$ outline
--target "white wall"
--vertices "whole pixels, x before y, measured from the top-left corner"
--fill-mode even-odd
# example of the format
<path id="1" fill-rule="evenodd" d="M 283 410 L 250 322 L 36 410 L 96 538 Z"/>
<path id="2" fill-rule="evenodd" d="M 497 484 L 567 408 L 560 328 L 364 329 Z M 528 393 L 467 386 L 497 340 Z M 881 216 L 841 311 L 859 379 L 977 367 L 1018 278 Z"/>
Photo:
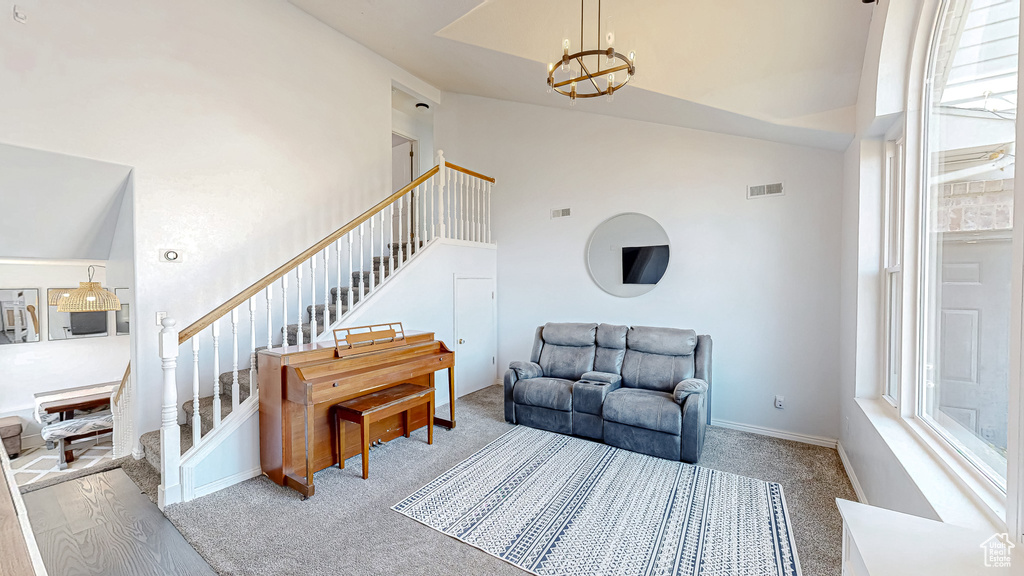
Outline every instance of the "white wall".
<path id="1" fill-rule="evenodd" d="M 405 330 L 413 331 L 431 331 L 451 349 L 455 351 L 455 318 L 454 285 L 456 274 L 465 277 L 496 278 L 497 252 L 494 247 L 466 245 L 454 240 L 438 240 L 426 248 L 422 255 L 418 256 L 369 298 L 365 305 L 361 306 L 345 319 L 342 326 L 356 326 L 401 321 Z M 435 405 L 440 406 L 448 403 L 447 372 L 441 371 L 436 374 Z M 320 340 L 329 342 L 333 336 L 326 331 Z M 478 383 L 466 384 L 472 388 Z"/>
<path id="2" fill-rule="evenodd" d="M 158 427 L 160 398 L 155 313 L 164 309 L 184 327 L 388 194 L 390 175 L 391 84 L 396 81 L 440 102 L 438 91 L 290 5 L 277 0 L 182 1 L 157 5 L 120 0 L 73 4 L 26 0 L 18 4 L 28 23 L 0 18 L 0 104 L 19 113 L 0 116 L 0 136 L 9 143 L 110 161 L 133 167 L 136 241 L 137 394 L 141 433 Z M 160 248 L 179 248 L 185 258 L 178 265 L 158 262 Z"/>
<path id="3" fill-rule="evenodd" d="M 0 259 L 0 284 L 5 287 L 32 288 L 39 290 L 40 342 L 0 346 L 0 415 L 17 414 L 25 420 L 26 427 L 25 436 L 33 436 L 38 433 L 38 426 L 31 426 L 35 393 L 120 380 L 129 358 L 129 338 L 114 336 L 113 312 L 108 313 L 108 336 L 54 341 L 48 339 L 46 289 L 54 287 L 75 287 L 87 278 L 87 267 L 91 264 L 104 265 L 104 261 L 69 260 L 57 261 Z M 106 271 L 97 267 L 94 279 L 106 287 Z"/>
<path id="4" fill-rule="evenodd" d="M 585 102 L 570 111 L 446 93 L 438 118 L 437 145 L 450 160 L 496 178 L 493 211 L 495 239 L 498 245 L 499 368 L 529 356 L 534 330 L 545 322 L 580 321 L 693 328 L 714 338 L 712 414 L 715 419 L 834 439 L 838 436 L 839 242 L 842 156 L 838 153 L 588 114 L 584 110 L 605 102 Z M 602 292 L 591 280 L 584 265 L 584 249 L 590 233 L 602 220 L 621 212 L 643 212 L 659 221 L 670 237 L 672 256 L 664 281 L 645 296 L 623 300 Z M 785 196 L 746 201 L 746 186 L 782 181 L 786 187 Z M 572 217 L 550 220 L 550 209 L 571 207 Z M 786 395 L 785 411 L 772 407 L 775 394 Z"/>

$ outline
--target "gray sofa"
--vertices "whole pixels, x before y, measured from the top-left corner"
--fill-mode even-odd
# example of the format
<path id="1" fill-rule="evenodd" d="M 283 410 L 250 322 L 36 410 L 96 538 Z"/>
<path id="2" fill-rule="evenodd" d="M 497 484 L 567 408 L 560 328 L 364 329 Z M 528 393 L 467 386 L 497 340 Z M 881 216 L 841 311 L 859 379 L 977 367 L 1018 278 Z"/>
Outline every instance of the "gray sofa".
<path id="1" fill-rule="evenodd" d="M 513 361 L 504 378 L 504 400 L 505 418 L 508 422 L 602 441 L 613 446 L 668 459 L 697 463 L 702 450 L 706 426 L 710 423 L 711 337 L 683 329 L 587 324 L 550 323 L 537 329 L 530 361 Z"/>

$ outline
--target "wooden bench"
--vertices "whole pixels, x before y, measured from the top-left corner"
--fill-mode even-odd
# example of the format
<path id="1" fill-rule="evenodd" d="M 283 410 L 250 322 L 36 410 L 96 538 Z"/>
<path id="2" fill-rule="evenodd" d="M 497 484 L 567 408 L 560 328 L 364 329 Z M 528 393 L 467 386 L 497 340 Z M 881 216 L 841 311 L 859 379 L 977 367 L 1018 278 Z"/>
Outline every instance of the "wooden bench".
<path id="1" fill-rule="evenodd" d="M 434 388 L 405 383 L 345 401 L 335 405 L 332 409 L 338 444 L 339 468 L 344 469 L 345 437 L 345 420 L 359 424 L 361 431 L 362 474 L 363 480 L 368 478 L 369 462 L 370 425 L 374 422 L 400 413 L 403 414 L 403 428 L 405 437 L 410 437 L 409 420 L 409 410 L 426 404 L 428 413 L 427 431 L 428 435 L 428 445 L 433 443 Z"/>

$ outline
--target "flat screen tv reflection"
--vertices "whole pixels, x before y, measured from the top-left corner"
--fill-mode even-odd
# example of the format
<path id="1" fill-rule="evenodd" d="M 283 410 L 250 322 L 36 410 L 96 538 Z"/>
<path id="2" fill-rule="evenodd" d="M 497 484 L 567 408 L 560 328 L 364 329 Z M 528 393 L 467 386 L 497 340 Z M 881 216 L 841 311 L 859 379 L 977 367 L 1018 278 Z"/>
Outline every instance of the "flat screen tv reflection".
<path id="1" fill-rule="evenodd" d="M 622 284 L 657 284 L 663 276 L 667 268 L 669 257 L 669 245 L 653 245 L 655 246 L 622 247 Z"/>

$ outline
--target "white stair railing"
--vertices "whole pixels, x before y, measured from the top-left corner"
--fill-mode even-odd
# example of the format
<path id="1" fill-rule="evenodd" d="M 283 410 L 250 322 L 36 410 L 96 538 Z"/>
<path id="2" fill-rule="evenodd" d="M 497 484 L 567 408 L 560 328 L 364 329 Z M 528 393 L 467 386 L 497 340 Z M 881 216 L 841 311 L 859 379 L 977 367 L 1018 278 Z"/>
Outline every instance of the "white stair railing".
<path id="1" fill-rule="evenodd" d="M 164 319 L 160 338 L 160 355 L 164 374 L 160 437 L 161 457 L 161 506 L 177 502 L 190 491 L 182 485 L 181 465 L 191 452 L 199 449 L 207 436 L 224 426 L 241 407 L 258 402 L 257 353 L 257 331 L 264 346 L 315 346 L 319 337 L 367 302 L 431 242 L 442 238 L 485 243 L 491 238 L 489 210 L 492 179 L 446 162 L 439 151 L 438 165 L 416 180 L 179 333 L 171 319 Z M 191 426 L 191 449 L 181 454 L 176 360 L 179 346 L 188 346 L 192 353 L 190 402 L 184 403 L 186 424 Z M 220 320 L 230 321 L 231 337 L 230 363 L 231 405 L 221 402 Z M 248 367 L 238 344 L 249 338 Z M 249 371 L 248 388 L 239 378 L 239 371 Z M 212 395 L 208 410 L 202 403 L 204 398 Z M 332 316 L 331 278 L 335 279 Z M 247 311 L 249 322 L 238 320 Z M 273 287 L 280 279 L 280 292 Z M 292 319 L 290 309 L 298 312 Z M 200 343 L 209 339 L 211 346 Z"/>

